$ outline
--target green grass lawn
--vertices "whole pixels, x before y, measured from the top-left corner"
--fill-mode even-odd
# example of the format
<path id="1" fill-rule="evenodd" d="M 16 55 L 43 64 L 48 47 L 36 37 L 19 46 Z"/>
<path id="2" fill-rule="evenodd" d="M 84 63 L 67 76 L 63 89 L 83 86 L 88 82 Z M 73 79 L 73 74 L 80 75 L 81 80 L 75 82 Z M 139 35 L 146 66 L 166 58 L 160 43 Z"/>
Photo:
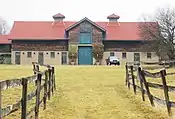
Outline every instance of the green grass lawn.
<path id="1" fill-rule="evenodd" d="M 165 108 L 156 107 L 152 108 L 149 103 L 147 97 L 145 102 L 142 101 L 140 94 L 134 95 L 132 89 L 129 91 L 125 85 L 125 68 L 116 66 L 56 66 L 56 81 L 57 89 L 54 95 L 51 99 L 47 104 L 47 109 L 43 111 L 40 107 L 40 119 L 137 119 L 168 119 L 167 113 Z M 32 70 L 32 66 L 26 66 L 4 65 L 0 65 L 0 79 L 14 78 L 24 76 L 28 76 L 33 74 Z M 19 99 L 21 94 L 21 90 L 17 88 L 13 89 L 10 89 L 6 91 L 3 91 L 3 105 L 9 104 Z M 12 114 L 5 119 L 20 119 L 19 113 L 21 112 L 17 112 Z"/>

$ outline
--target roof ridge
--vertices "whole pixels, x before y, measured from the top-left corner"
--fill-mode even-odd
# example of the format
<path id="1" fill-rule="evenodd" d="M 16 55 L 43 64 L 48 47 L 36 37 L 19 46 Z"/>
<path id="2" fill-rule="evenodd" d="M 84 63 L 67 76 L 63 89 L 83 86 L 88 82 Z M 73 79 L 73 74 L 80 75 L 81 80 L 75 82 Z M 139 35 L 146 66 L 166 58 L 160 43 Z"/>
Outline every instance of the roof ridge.
<path id="1" fill-rule="evenodd" d="M 13 21 L 16 22 L 32 22 L 30 23 L 35 22 L 56 22 L 51 20 L 49 21 L 38 21 L 40 20 L 36 21 L 38 20 L 34 21 L 27 21 L 23 20 L 25 21 Z M 117 21 L 120 23 L 143 23 L 145 22 L 135 21 Z M 94 21 L 92 22 L 99 23 L 109 23 L 109 21 Z M 66 22 L 75 22 L 75 23 L 80 21 L 63 21 Z M 150 23 L 154 23 L 154 21 L 151 22 L 150 20 Z M 111 22 L 114 23 L 118 23 L 116 22 Z"/>

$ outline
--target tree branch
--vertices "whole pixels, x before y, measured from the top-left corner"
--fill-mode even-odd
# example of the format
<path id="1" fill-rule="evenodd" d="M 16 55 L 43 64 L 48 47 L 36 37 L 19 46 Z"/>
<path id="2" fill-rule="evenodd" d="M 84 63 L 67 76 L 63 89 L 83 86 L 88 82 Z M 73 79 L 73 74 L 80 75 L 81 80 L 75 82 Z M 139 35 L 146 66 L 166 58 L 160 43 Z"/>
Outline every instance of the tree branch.
<path id="1" fill-rule="evenodd" d="M 175 57 L 175 47 L 173 41 L 175 41 L 175 12 L 174 8 L 173 10 L 169 8 L 167 9 L 160 9 L 156 15 L 155 18 L 154 22 L 148 22 L 146 21 L 141 23 L 140 27 L 139 25 L 140 36 L 144 39 L 149 40 L 153 40 L 158 41 L 154 48 L 157 48 L 158 54 L 167 54 L 170 60 L 171 59 L 173 58 L 171 57 Z"/>

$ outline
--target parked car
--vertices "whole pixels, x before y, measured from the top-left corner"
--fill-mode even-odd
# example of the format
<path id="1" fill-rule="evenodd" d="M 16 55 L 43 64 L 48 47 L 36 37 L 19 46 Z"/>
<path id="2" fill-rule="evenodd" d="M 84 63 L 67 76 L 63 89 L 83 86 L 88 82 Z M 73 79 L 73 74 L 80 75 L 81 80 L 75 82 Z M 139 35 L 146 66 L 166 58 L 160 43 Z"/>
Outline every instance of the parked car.
<path id="1" fill-rule="evenodd" d="M 106 62 L 107 62 L 107 65 L 112 65 L 112 64 L 116 65 L 120 65 L 120 62 L 118 57 L 114 56 L 109 56 Z"/>

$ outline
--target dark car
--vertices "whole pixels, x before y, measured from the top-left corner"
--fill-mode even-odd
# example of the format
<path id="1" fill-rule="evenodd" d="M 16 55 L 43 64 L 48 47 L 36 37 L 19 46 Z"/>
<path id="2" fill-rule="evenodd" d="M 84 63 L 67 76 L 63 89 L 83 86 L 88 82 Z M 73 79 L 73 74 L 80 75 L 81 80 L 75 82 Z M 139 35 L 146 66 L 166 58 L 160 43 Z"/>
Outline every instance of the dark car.
<path id="1" fill-rule="evenodd" d="M 116 65 L 120 65 L 120 63 L 119 59 L 115 56 L 109 56 L 107 60 L 107 65 L 112 65 L 112 64 Z"/>

